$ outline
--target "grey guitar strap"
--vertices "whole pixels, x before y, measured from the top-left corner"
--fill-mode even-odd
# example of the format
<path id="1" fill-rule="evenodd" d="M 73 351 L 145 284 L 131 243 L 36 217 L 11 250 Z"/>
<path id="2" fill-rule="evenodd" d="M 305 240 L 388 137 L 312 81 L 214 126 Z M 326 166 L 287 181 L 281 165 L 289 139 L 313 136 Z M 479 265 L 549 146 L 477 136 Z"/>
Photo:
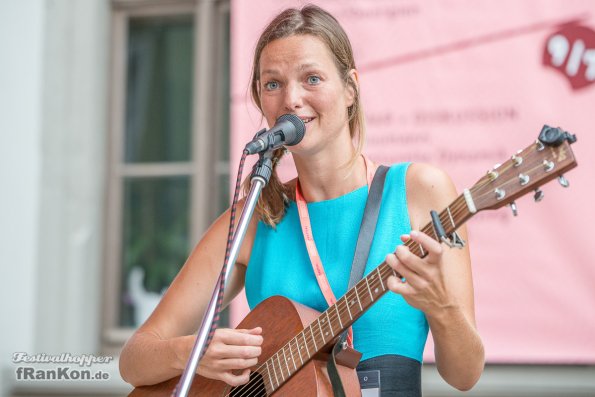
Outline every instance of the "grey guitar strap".
<path id="1" fill-rule="evenodd" d="M 377 223 L 386 175 L 389 168 L 381 164 L 376 171 L 370 188 L 359 233 L 349 281 L 348 290 L 352 288 L 358 281 L 362 279 L 372 243 Z M 346 347 L 347 330 L 339 338 L 333 349 L 331 356 L 327 363 L 327 367 L 333 390 L 334 397 L 344 397 L 346 396 L 337 368 L 336 356 Z"/>

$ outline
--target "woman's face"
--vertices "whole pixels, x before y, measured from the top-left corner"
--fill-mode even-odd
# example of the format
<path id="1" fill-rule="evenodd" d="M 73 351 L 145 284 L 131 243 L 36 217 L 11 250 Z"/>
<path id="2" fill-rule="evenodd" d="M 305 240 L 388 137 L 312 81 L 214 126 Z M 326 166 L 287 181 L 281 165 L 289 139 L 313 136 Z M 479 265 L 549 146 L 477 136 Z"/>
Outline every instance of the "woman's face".
<path id="1" fill-rule="evenodd" d="M 272 41 L 263 49 L 260 59 L 260 76 L 259 87 L 262 110 L 269 126 L 273 126 L 277 118 L 286 113 L 295 114 L 306 123 L 306 134 L 301 143 L 290 148 L 292 152 L 315 152 L 325 147 L 325 143 L 332 142 L 339 138 L 350 140 L 347 108 L 354 103 L 354 91 L 349 85 L 345 84 L 340 76 L 329 49 L 319 38 L 311 35 L 297 35 Z"/>

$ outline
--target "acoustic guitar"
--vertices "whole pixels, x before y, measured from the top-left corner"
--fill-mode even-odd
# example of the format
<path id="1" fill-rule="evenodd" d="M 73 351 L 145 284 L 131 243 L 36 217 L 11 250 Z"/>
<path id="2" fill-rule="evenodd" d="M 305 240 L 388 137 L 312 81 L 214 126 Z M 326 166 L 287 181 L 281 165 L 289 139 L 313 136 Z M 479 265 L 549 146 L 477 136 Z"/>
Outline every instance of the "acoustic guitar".
<path id="1" fill-rule="evenodd" d="M 269 298 L 262 302 L 239 324 L 238 328 L 262 327 L 263 343 L 259 362 L 252 368 L 249 383 L 234 388 L 222 382 L 196 375 L 190 392 L 190 396 L 230 396 L 234 397 L 297 396 L 332 396 L 332 388 L 326 372 L 326 364 L 330 351 L 341 333 L 347 329 L 369 308 L 388 291 L 386 283 L 390 276 L 401 277 L 388 264 L 383 263 L 361 280 L 333 305 L 322 313 L 279 296 Z M 519 151 L 504 163 L 493 168 L 472 187 L 466 190 L 441 212 L 432 214 L 433 220 L 420 230 L 449 246 L 465 244 L 455 233 L 458 228 L 477 213 L 484 210 L 494 210 L 509 204 L 516 215 L 514 200 L 532 191 L 537 202 L 544 197 L 539 187 L 558 176 L 561 186 L 568 187 L 568 182 L 562 174 L 578 165 L 570 146 L 577 138 L 557 128 L 545 125 L 535 143 Z M 346 393 L 350 396 L 361 396 L 360 387 L 355 369 L 360 355 L 354 351 L 350 354 L 346 353 L 338 368 Z M 156 385 L 137 387 L 129 396 L 133 397 L 170 396 L 178 381 L 179 377 Z M 405 244 L 412 252 L 421 257 L 426 255 L 422 246 L 410 240 Z"/>

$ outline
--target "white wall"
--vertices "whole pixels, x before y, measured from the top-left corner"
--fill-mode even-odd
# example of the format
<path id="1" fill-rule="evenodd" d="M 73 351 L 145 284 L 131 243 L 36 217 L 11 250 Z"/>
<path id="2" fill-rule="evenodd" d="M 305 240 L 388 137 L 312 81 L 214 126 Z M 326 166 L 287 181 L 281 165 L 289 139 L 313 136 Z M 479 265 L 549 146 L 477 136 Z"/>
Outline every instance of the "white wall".
<path id="1" fill-rule="evenodd" d="M 38 227 L 40 198 L 41 156 L 41 127 L 42 103 L 41 99 L 44 14 L 45 8 L 42 2 L 34 0 L 0 1 L 0 110 L 0 317 L 2 324 L 0 343 L 0 366 L 4 367 L 10 363 L 12 353 L 16 351 L 31 351 L 35 345 L 34 332 L 36 325 L 36 291 L 38 287 L 36 273 L 39 256 Z M 8 383 L 0 380 L 0 386 Z"/>
<path id="2" fill-rule="evenodd" d="M 43 76 L 43 122 L 42 147 L 43 152 L 40 191 L 42 197 L 39 221 L 39 247 L 40 257 L 38 272 L 40 279 L 37 302 L 39 309 L 38 318 L 40 325 L 36 330 L 36 346 L 38 350 L 58 353 L 63 351 L 94 353 L 99 349 L 101 266 L 101 252 L 104 203 L 104 171 L 106 162 L 108 61 L 109 29 L 109 2 L 102 0 L 54 0 L 46 2 L 46 17 Z"/>

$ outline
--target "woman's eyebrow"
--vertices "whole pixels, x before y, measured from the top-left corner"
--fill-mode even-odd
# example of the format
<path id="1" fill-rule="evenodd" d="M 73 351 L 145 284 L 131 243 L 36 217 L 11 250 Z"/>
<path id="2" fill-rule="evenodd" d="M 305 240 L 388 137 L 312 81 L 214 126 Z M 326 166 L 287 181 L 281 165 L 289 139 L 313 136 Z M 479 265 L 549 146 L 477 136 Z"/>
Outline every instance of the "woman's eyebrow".
<path id="1" fill-rule="evenodd" d="M 320 67 L 320 65 L 316 63 L 304 63 L 306 64 L 301 64 L 299 67 L 300 70 L 309 69 L 321 68 Z"/>
<path id="2" fill-rule="evenodd" d="M 262 75 L 270 74 L 275 75 L 280 73 L 276 70 L 272 69 L 266 69 L 261 72 L 261 76 Z"/>
<path id="3" fill-rule="evenodd" d="M 298 69 L 302 71 L 308 69 L 317 69 L 321 67 L 320 64 L 313 62 L 308 62 L 310 63 L 305 63 L 298 66 Z M 276 69 L 266 69 L 261 72 L 261 75 L 277 75 L 281 73 Z"/>

